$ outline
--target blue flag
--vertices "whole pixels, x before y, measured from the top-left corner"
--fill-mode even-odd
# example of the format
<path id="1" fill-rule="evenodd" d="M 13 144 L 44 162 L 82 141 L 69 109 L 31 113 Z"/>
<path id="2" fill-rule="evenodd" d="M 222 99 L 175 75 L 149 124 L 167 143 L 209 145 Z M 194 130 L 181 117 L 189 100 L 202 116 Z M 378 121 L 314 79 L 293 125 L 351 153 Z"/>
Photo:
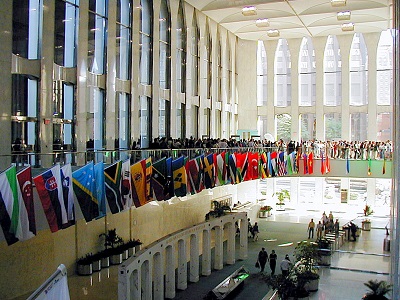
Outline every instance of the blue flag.
<path id="1" fill-rule="evenodd" d="M 106 208 L 105 189 L 105 185 L 104 166 L 104 162 L 100 162 L 95 165 L 94 166 L 94 171 L 96 186 L 96 199 L 98 200 L 99 214 L 99 218 L 104 217 L 106 214 Z"/>

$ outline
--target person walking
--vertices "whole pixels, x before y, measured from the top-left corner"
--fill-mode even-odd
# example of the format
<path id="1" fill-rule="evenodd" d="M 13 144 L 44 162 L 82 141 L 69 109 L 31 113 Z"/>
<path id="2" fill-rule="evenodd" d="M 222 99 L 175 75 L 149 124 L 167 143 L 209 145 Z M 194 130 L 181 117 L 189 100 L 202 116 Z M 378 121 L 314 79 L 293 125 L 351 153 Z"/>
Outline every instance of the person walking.
<path id="1" fill-rule="evenodd" d="M 317 233 L 317 239 L 321 239 L 323 234 L 323 229 L 324 225 L 320 222 L 322 221 L 319 221 L 316 227 Z"/>
<path id="2" fill-rule="evenodd" d="M 291 262 L 288 254 L 286 254 L 284 259 L 281 261 L 280 265 L 281 271 L 283 276 L 288 276 L 290 267 L 291 266 Z"/>
<path id="3" fill-rule="evenodd" d="M 313 220 L 312 218 L 308 225 L 308 239 L 312 238 L 313 240 L 314 236 L 314 232 L 315 224 Z"/>
<path id="4" fill-rule="evenodd" d="M 277 257 L 277 253 L 276 255 L 275 250 L 272 250 L 270 255 L 269 256 L 269 261 L 271 272 L 271 276 L 274 276 L 275 274 L 276 265 Z"/>
<path id="5" fill-rule="evenodd" d="M 340 228 L 338 219 L 337 218 L 334 224 L 334 228 L 335 236 L 338 237 L 339 237 L 339 230 Z"/>
<path id="6" fill-rule="evenodd" d="M 259 232 L 258 224 L 259 223 L 255 222 L 253 228 L 253 241 L 257 241 L 258 240 L 258 236 Z"/>
<path id="7" fill-rule="evenodd" d="M 264 272 L 265 266 L 268 260 L 268 254 L 264 247 L 262 247 L 262 248 L 258 255 L 258 261 L 260 265 L 260 269 L 261 268 L 260 272 Z"/>
<path id="8" fill-rule="evenodd" d="M 253 227 L 251 223 L 250 218 L 248 218 L 248 237 L 251 237 L 249 236 L 253 237 Z"/>

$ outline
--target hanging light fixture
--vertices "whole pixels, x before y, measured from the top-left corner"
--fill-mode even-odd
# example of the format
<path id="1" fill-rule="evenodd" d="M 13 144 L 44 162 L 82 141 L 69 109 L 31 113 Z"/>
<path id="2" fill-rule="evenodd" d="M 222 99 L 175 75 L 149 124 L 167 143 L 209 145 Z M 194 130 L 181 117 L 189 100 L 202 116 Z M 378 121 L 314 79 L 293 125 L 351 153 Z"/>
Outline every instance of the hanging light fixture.
<path id="1" fill-rule="evenodd" d="M 266 27 L 270 26 L 269 20 L 266 18 L 264 19 L 260 19 L 256 20 L 256 26 L 259 27 Z"/>
<path id="2" fill-rule="evenodd" d="M 272 29 L 267 31 L 267 35 L 270 37 L 278 37 L 280 34 L 279 30 L 275 29 Z"/>
<path id="3" fill-rule="evenodd" d="M 242 8 L 242 13 L 244 16 L 248 16 L 255 15 L 257 14 L 256 7 L 252 6 L 247 6 Z"/>

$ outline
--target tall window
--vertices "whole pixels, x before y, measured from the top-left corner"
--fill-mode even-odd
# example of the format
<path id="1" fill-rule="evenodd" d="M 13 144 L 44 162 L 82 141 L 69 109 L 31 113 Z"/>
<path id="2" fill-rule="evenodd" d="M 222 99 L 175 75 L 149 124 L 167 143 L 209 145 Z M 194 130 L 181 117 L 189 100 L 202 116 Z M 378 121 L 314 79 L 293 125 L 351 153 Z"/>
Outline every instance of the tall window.
<path id="1" fill-rule="evenodd" d="M 106 65 L 106 46 L 107 24 L 108 0 L 90 0 L 89 5 L 89 16 L 88 49 L 88 67 L 90 72 L 97 74 L 104 74 Z"/>
<path id="2" fill-rule="evenodd" d="M 299 74 L 299 106 L 314 106 L 316 97 L 316 72 L 315 53 L 311 38 L 309 37 L 304 37 L 301 44 L 300 49 L 298 66 Z"/>
<path id="3" fill-rule="evenodd" d="M 152 28 L 153 21 L 152 0 L 141 0 L 140 31 L 140 43 L 139 41 L 140 49 L 140 83 L 150 85 L 152 82 L 152 52 L 153 26 Z"/>
<path id="4" fill-rule="evenodd" d="M 219 101 L 222 101 L 222 78 L 223 74 L 222 61 L 222 51 L 221 38 L 219 34 L 218 33 L 218 38 L 217 44 L 218 42 L 217 53 L 217 99 L 215 100 Z"/>
<path id="5" fill-rule="evenodd" d="M 159 18 L 159 30 L 160 34 L 159 45 L 159 56 L 160 88 L 165 89 L 170 89 L 170 84 L 171 78 L 170 74 L 171 64 L 170 66 L 171 61 L 170 57 L 171 53 L 171 20 L 167 0 L 161 1 L 161 6 Z"/>
<path id="6" fill-rule="evenodd" d="M 184 15 L 183 3 L 180 1 L 179 5 L 177 23 L 177 45 L 176 43 L 177 49 L 176 71 L 177 75 L 177 91 L 181 93 L 186 93 L 186 52 L 187 42 L 186 40 L 187 36 L 186 25 Z"/>
<path id="7" fill-rule="evenodd" d="M 126 93 L 117 93 L 118 105 L 119 109 L 118 118 L 118 130 L 119 128 L 118 137 L 118 143 L 119 149 L 129 149 L 130 141 L 129 139 L 130 135 L 130 125 L 129 127 L 130 121 L 129 117 L 130 115 L 130 95 Z"/>
<path id="8" fill-rule="evenodd" d="M 267 82 L 267 57 L 264 44 L 263 41 L 258 41 L 257 54 L 257 106 L 266 106 L 267 104 L 267 93 L 268 89 Z"/>
<path id="9" fill-rule="evenodd" d="M 291 64 L 290 53 L 286 39 L 279 39 L 277 47 L 275 54 L 274 69 L 275 80 L 274 85 L 275 85 L 274 92 L 274 100 L 275 106 L 285 107 L 291 105 Z"/>
<path id="10" fill-rule="evenodd" d="M 339 44 L 336 36 L 330 35 L 329 34 L 325 48 L 324 55 L 324 66 L 323 64 L 324 72 L 324 105 L 329 106 L 337 106 L 341 105 L 342 96 L 341 65 L 341 57 Z"/>
<path id="11" fill-rule="evenodd" d="M 124 80 L 129 80 L 131 77 L 131 49 L 132 45 L 131 40 L 132 13 L 132 0 L 117 0 L 117 17 L 116 50 L 116 73 L 118 78 Z"/>
<path id="12" fill-rule="evenodd" d="M 95 87 L 90 90 L 90 107 L 89 112 L 91 117 L 88 120 L 87 128 L 93 128 L 92 136 L 89 136 L 89 138 L 94 140 L 94 149 L 101 150 L 105 145 L 105 90 Z"/>
<path id="13" fill-rule="evenodd" d="M 392 121 L 392 115 L 391 111 L 386 113 L 379 113 L 377 116 L 377 141 L 381 141 L 382 142 L 386 141 L 391 140 L 393 139 L 393 135 L 392 128 L 393 128 Z"/>
<path id="14" fill-rule="evenodd" d="M 330 114 L 325 114 L 324 118 L 325 126 L 325 140 L 340 140 L 342 135 L 341 136 L 342 128 L 342 121 L 341 114 L 339 113 L 328 113 Z"/>
<path id="15" fill-rule="evenodd" d="M 12 124 L 12 141 L 13 145 L 12 150 L 16 153 L 23 151 L 32 151 L 37 150 L 38 122 L 38 102 L 39 98 L 38 93 L 38 80 L 33 78 L 28 78 L 27 76 L 14 74 L 12 77 L 12 118 L 11 116 Z"/>
<path id="16" fill-rule="evenodd" d="M 56 0 L 55 5 L 55 29 L 54 62 L 59 65 L 67 67 L 76 67 L 76 62 L 77 36 L 78 35 L 79 1 L 75 0 L 70 0 L 64 1 L 60 0 Z"/>
<path id="17" fill-rule="evenodd" d="M 316 119 L 315 114 L 311 113 L 307 113 L 309 114 L 301 114 L 300 117 L 300 123 L 301 121 L 300 128 L 300 134 L 301 140 L 306 141 L 315 139 L 316 135 Z"/>
<path id="18" fill-rule="evenodd" d="M 351 136 L 351 140 L 354 141 L 365 141 L 367 140 L 368 118 L 368 114 L 366 113 L 354 113 L 350 115 Z"/>
<path id="19" fill-rule="evenodd" d="M 199 107 L 195 105 L 192 105 L 192 127 L 193 125 L 192 131 L 195 138 L 198 138 L 199 136 Z"/>
<path id="20" fill-rule="evenodd" d="M 363 35 L 360 33 L 355 33 L 353 39 L 350 52 L 350 105 L 359 106 L 368 104 L 368 56 L 367 49 Z"/>
<path id="21" fill-rule="evenodd" d="M 41 0 L 21 0 L 17 1 L 13 1 L 13 38 L 12 40 L 13 54 L 30 59 L 38 59 L 40 55 L 39 52 L 40 51 L 39 44 L 41 37 L 42 26 L 41 22 L 42 18 L 42 9 L 43 5 Z"/>
<path id="22" fill-rule="evenodd" d="M 291 139 L 291 122 L 292 124 L 291 116 L 288 114 L 280 114 L 275 116 L 275 123 L 277 135 L 277 140 L 281 139 L 285 142 L 289 142 Z"/>
<path id="23" fill-rule="evenodd" d="M 191 46 L 192 68 L 191 73 L 192 91 L 192 95 L 194 96 L 198 96 L 199 94 L 199 90 L 200 82 L 199 84 L 200 60 L 200 31 L 197 22 L 197 18 L 195 12 L 193 16 L 192 29 L 192 41 Z"/>
<path id="24" fill-rule="evenodd" d="M 382 32 L 380 38 L 378 45 L 377 54 L 377 105 L 391 105 L 391 100 L 393 96 L 393 42 L 392 33 L 390 29 Z"/>
<path id="25" fill-rule="evenodd" d="M 186 136 L 186 121 L 185 123 L 186 115 L 186 106 L 184 103 L 178 102 L 176 104 L 176 136 L 177 138 L 181 138 L 183 140 Z"/>
<path id="26" fill-rule="evenodd" d="M 209 28 L 208 22 L 207 21 L 206 28 L 206 40 L 205 44 L 206 48 L 206 58 L 205 60 L 207 73 L 206 71 L 206 79 L 207 95 L 207 99 L 211 99 L 212 95 L 212 39 L 211 34 Z"/>
<path id="27" fill-rule="evenodd" d="M 226 81 L 227 91 L 227 103 L 231 103 L 232 93 L 232 64 L 231 51 L 229 39 L 227 36 L 226 49 L 226 56 L 227 62 L 226 60 L 227 70 L 227 77 Z"/>
<path id="28" fill-rule="evenodd" d="M 74 85 L 61 81 L 54 81 L 53 86 L 53 150 L 74 150 L 74 130 L 75 130 L 73 121 L 75 113 L 74 109 L 75 105 L 75 89 Z"/>
<path id="29" fill-rule="evenodd" d="M 140 123 L 140 144 L 141 148 L 148 148 L 149 146 L 150 141 L 152 132 L 151 131 L 151 109 L 150 111 L 151 105 L 151 99 L 148 97 L 144 96 L 140 96 L 140 109 L 139 113 Z"/>

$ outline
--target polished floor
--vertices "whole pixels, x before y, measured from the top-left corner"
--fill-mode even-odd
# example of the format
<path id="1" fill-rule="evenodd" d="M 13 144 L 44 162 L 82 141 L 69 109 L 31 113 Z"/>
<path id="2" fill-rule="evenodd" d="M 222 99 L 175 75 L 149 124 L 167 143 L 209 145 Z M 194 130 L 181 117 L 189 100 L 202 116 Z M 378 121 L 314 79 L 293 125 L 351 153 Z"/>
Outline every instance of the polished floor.
<path id="1" fill-rule="evenodd" d="M 248 260 L 238 261 L 233 265 L 226 265 L 223 270 L 213 271 L 211 275 L 206 277 L 200 277 L 199 283 L 189 283 L 186 290 L 177 292 L 175 299 L 203 299 L 210 290 L 235 270 L 243 265 L 250 271 L 251 276 L 245 280 L 243 287 L 233 299 L 261 300 L 269 289 L 254 266 L 258 251 L 264 246 L 269 253 L 273 248 L 278 256 L 278 262 L 287 254 L 292 256 L 296 243 L 307 238 L 307 225 L 310 219 L 319 220 L 323 212 L 303 205 L 292 207 L 288 205 L 285 211 L 273 213 L 271 217 L 259 219 L 253 211 L 248 212 L 252 223 L 258 222 L 260 229 L 259 240 L 255 242 L 249 239 Z M 338 250 L 333 253 L 331 267 L 321 267 L 319 272 L 321 277 L 318 291 L 311 294 L 308 299 L 315 299 L 328 300 L 340 299 L 344 300 L 361 299 L 367 290 L 364 283 L 371 279 L 389 280 L 390 252 L 383 251 L 383 241 L 386 236 L 385 226 L 389 223 L 389 217 L 383 212 L 377 211 L 371 219 L 372 227 L 371 231 L 362 231 L 356 242 L 348 241 Z M 90 276 L 70 275 L 68 281 L 71 300 L 88 300 L 117 299 L 118 267 L 112 266 Z M 359 214 L 360 210 L 345 204 L 332 207 L 324 207 L 328 212 L 332 210 L 335 220 L 337 217 L 342 225 L 352 220 L 361 227 L 361 221 L 365 218 Z M 15 299 L 26 299 L 26 295 Z M 267 266 L 266 273 L 271 272 Z"/>

